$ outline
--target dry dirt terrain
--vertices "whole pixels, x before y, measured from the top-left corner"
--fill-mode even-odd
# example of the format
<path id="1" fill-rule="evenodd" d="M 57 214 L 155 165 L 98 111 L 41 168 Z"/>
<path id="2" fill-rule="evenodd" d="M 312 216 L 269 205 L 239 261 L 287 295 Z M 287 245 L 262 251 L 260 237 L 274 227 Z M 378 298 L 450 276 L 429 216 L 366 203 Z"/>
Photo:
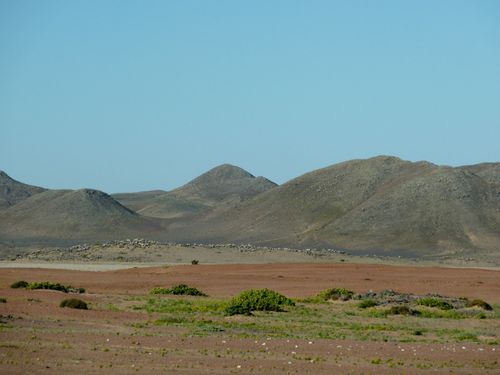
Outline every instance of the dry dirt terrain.
<path id="1" fill-rule="evenodd" d="M 499 374 L 500 368 L 500 272 L 495 270 L 351 264 L 298 263 L 294 264 L 197 265 L 139 268 L 100 272 L 46 269 L 0 268 L 0 296 L 7 301 L 0 304 L 0 372 L 20 374 L 33 373 L 168 373 L 191 374 L 323 374 L 342 373 L 365 374 L 418 374 L 422 373 L 471 374 Z M 382 315 L 383 306 L 360 310 L 357 301 L 316 303 L 303 299 L 330 287 L 343 287 L 358 292 L 391 288 L 401 292 L 419 294 L 436 293 L 445 296 L 487 300 L 495 309 L 484 313 L 474 309 L 459 313 L 429 309 L 421 316 Z M 248 288 L 270 288 L 296 299 L 296 305 L 281 312 L 260 312 L 250 316 L 226 316 L 220 311 L 229 298 Z M 11 289 L 10 285 L 17 280 L 57 282 L 87 289 L 82 295 L 49 290 Z M 185 283 L 203 290 L 209 297 L 153 296 L 148 293 L 153 287 L 168 286 Z M 89 311 L 59 307 L 60 300 L 75 296 L 89 303 Z"/>

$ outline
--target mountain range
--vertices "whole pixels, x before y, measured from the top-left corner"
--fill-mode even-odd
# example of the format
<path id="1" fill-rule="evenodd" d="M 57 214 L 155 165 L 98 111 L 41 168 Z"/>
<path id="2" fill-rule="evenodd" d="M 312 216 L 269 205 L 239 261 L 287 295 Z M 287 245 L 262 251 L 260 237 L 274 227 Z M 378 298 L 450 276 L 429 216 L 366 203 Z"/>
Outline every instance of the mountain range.
<path id="1" fill-rule="evenodd" d="M 439 257 L 453 254 L 463 256 L 482 255 L 493 258 L 500 256 L 500 163 L 487 163 L 458 167 L 440 166 L 427 162 L 409 162 L 388 155 L 368 159 L 347 161 L 302 175 L 279 186 L 264 177 L 256 177 L 241 168 L 227 164 L 216 167 L 179 188 L 169 191 L 160 190 L 109 195 L 92 189 L 70 190 L 49 190 L 17 182 L 4 173 L 0 172 L 0 240 L 27 243 L 43 241 L 58 243 L 76 241 L 96 241 L 134 236 L 181 242 L 232 242 L 285 247 L 335 247 L 353 251 L 408 256 Z"/>

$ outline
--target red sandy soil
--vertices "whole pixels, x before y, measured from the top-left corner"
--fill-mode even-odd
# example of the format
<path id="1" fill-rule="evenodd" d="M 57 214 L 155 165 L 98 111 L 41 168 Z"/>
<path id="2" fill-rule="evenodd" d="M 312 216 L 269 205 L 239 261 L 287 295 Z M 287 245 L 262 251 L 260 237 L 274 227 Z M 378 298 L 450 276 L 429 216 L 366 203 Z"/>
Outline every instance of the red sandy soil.
<path id="1" fill-rule="evenodd" d="M 248 288 L 271 288 L 291 297 L 304 297 L 313 295 L 326 288 L 343 287 L 359 292 L 371 290 L 393 289 L 402 292 L 425 294 L 430 292 L 450 296 L 474 298 L 481 298 L 493 303 L 500 303 L 500 271 L 480 269 L 396 266 L 352 264 L 309 264 L 213 265 L 187 265 L 167 267 L 139 268 L 102 272 L 42 269 L 0 269 L 0 286 L 5 287 L 18 280 L 38 281 L 55 280 L 64 284 L 71 284 L 86 288 L 88 292 L 101 293 L 145 294 L 153 287 L 185 283 L 201 288 L 213 297 L 225 297 L 232 296 Z"/>
<path id="2" fill-rule="evenodd" d="M 415 374 L 500 374 L 500 346 L 475 343 L 407 343 L 340 340 L 305 340 L 232 338 L 218 332 L 206 337 L 189 337 L 183 328 L 168 326 L 153 326 L 141 331 L 132 324 L 149 320 L 145 311 L 76 310 L 58 308 L 62 293 L 52 291 L 30 291 L 8 288 L 16 280 L 60 282 L 86 288 L 85 300 L 98 305 L 125 295 L 145 295 L 153 286 L 168 286 L 181 282 L 199 287 L 215 298 L 231 296 L 245 289 L 265 287 L 277 290 L 291 297 L 309 296 L 329 287 L 345 287 L 359 292 L 391 288 L 399 291 L 425 294 L 431 292 L 451 296 L 466 296 L 470 298 L 481 298 L 493 303 L 500 301 L 500 271 L 428 267 L 405 267 L 351 264 L 268 264 L 264 265 L 208 265 L 144 268 L 105 272 L 93 272 L 41 269 L 0 269 L 0 297 L 7 297 L 7 303 L 0 303 L 1 320 L 12 328 L 0 329 L 0 374 L 93 373 L 252 374 Z M 381 358 L 381 364 L 371 362 Z"/>

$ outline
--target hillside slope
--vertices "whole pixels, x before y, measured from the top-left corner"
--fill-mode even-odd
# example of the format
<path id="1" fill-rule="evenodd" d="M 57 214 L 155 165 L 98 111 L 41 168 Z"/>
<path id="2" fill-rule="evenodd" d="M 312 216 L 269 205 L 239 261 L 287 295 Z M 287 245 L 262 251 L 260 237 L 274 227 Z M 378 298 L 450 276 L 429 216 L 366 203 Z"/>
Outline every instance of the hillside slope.
<path id="1" fill-rule="evenodd" d="M 442 254 L 464 250 L 500 251 L 500 190 L 498 186 L 498 168 L 494 166 L 480 168 L 464 167 L 455 168 L 438 166 L 425 162 L 410 163 L 393 157 L 382 156 L 364 160 L 353 160 L 308 173 L 229 209 L 217 209 L 200 219 L 188 230 L 206 241 L 232 241 L 284 246 L 288 245 L 305 247 L 324 246 L 352 249 L 410 253 Z M 177 228 L 179 238 L 187 236 L 188 232 Z"/>
<path id="2" fill-rule="evenodd" d="M 212 169 L 177 189 L 161 194 L 155 194 L 137 193 L 143 196 L 135 196 L 136 202 L 130 205 L 130 196 L 117 195 L 113 196 L 123 204 L 135 210 L 142 215 L 161 218 L 181 218 L 200 214 L 216 206 L 227 206 L 253 197 L 276 186 L 276 184 L 262 177 L 255 177 L 241 168 L 229 164 L 225 164 Z"/>
<path id="3" fill-rule="evenodd" d="M 20 202 L 26 199 L 35 194 L 45 191 L 46 189 L 39 187 L 25 184 L 17 181 L 13 179 L 4 172 L 0 170 L 0 210 L 7 208 Z"/>
<path id="4" fill-rule="evenodd" d="M 87 189 L 79 190 L 50 190 L 35 195 L 3 211 L 0 215 L 0 236 L 4 239 L 46 239 L 63 240 L 74 239 L 91 240 L 115 238 L 120 238 L 131 235 L 148 235 L 160 229 L 159 223 L 143 217 L 123 206 L 108 195 L 100 191 Z"/>

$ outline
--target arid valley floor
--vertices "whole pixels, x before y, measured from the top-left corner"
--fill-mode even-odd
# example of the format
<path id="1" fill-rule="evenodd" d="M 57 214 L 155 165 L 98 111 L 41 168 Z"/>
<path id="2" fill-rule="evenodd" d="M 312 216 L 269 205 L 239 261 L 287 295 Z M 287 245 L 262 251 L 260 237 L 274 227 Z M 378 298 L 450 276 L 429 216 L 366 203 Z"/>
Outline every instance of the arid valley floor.
<path id="1" fill-rule="evenodd" d="M 238 264 L 236 255 L 210 259 L 202 255 L 215 250 L 198 248 L 183 259 L 169 263 L 150 262 L 145 264 L 122 262 L 104 262 L 74 259 L 45 262 L 31 258 L 3 262 L 0 271 L 0 296 L 7 301 L 0 304 L 0 372 L 12 374 L 41 373 L 136 373 L 222 374 L 418 374 L 422 373 L 463 374 L 498 374 L 500 369 L 500 271 L 495 269 L 442 267 L 412 263 L 388 265 L 337 254 L 329 258 L 300 254 L 245 254 Z M 359 308 L 359 300 L 318 302 L 311 297 L 328 288 L 346 288 L 358 293 L 391 289 L 402 293 L 427 294 L 485 300 L 494 307 L 492 311 L 484 311 L 476 307 L 445 311 L 422 306 L 420 316 L 384 314 L 389 305 Z M 279 312 L 257 312 L 250 316 L 225 316 L 222 309 L 230 298 L 249 288 L 270 288 L 294 299 L 297 304 Z M 18 280 L 55 282 L 85 288 L 85 293 L 74 295 L 89 303 L 89 310 L 79 310 L 59 307 L 60 301 L 73 295 L 51 290 L 11 289 L 10 285 Z M 203 290 L 209 297 L 150 295 L 153 287 L 169 287 L 181 282 Z M 191 265 L 185 260 L 195 256 L 201 259 L 199 265 Z"/>

